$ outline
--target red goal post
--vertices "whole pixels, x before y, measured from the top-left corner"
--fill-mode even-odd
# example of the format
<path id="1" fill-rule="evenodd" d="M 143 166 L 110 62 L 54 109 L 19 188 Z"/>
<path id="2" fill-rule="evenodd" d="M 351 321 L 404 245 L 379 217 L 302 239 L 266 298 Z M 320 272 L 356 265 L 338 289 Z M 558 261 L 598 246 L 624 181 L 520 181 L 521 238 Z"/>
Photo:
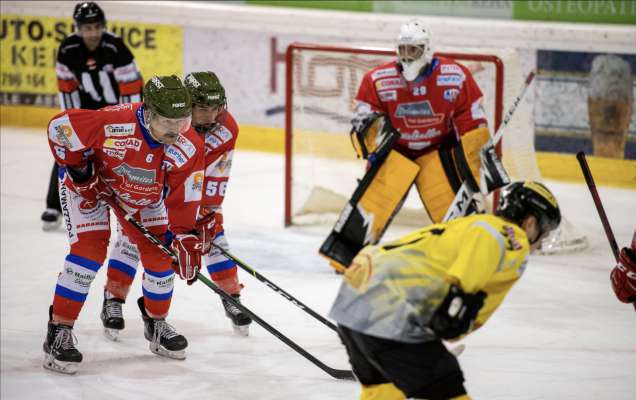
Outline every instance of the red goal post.
<path id="1" fill-rule="evenodd" d="M 293 224 L 293 192 L 292 188 L 294 173 L 293 162 L 294 120 L 295 109 L 294 100 L 295 64 L 294 59 L 296 52 L 338 53 L 351 55 L 378 56 L 388 57 L 395 56 L 395 51 L 390 49 L 366 47 L 357 47 L 337 46 L 302 43 L 293 43 L 288 46 L 286 53 L 286 81 L 285 104 L 285 164 L 284 221 L 285 227 Z M 491 64 L 494 68 L 494 96 L 493 125 L 491 129 L 495 132 L 501 123 L 503 113 L 504 93 L 504 64 L 498 56 L 487 54 L 451 52 L 439 52 L 434 55 L 450 58 L 460 62 L 479 62 Z M 342 134 L 348 135 L 348 130 Z"/>

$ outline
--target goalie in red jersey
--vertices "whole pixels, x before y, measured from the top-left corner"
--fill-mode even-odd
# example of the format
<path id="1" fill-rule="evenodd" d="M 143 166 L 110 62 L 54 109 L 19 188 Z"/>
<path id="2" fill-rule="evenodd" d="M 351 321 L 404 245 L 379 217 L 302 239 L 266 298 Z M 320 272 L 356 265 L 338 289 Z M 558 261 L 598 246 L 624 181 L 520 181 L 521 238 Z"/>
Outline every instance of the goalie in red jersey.
<path id="1" fill-rule="evenodd" d="M 631 248 L 625 247 L 620 251 L 618 263 L 611 272 L 611 279 L 612 287 L 617 297 L 621 302 L 628 303 L 632 303 L 636 305 L 636 230 L 632 239 Z"/>
<path id="2" fill-rule="evenodd" d="M 218 78 L 212 71 L 189 73 L 183 81 L 190 95 L 193 103 L 192 126 L 204 141 L 205 153 L 205 172 L 203 196 L 199 216 L 199 229 L 203 233 L 206 244 L 203 254 L 205 265 L 212 279 L 219 287 L 239 301 L 242 285 L 238 279 L 236 264 L 222 255 L 220 248 L 229 251 L 229 246 L 223 227 L 222 205 L 228 184 L 236 140 L 239 132 L 238 124 L 227 109 L 227 99 L 225 91 Z M 139 261 L 139 253 L 136 247 L 120 229 L 119 236 L 109 255 L 108 266 L 108 278 L 104 292 L 104 299 L 101 316 L 106 336 L 112 340 L 116 339 L 125 326 L 122 307 L 134 279 Z M 234 331 L 247 337 L 251 319 L 240 310 L 225 300 L 222 300 L 226 315 L 231 320 Z"/>
<path id="3" fill-rule="evenodd" d="M 369 168 L 331 234 L 321 247 L 320 252 L 331 260 L 331 264 L 339 270 L 346 268 L 360 249 L 366 245 L 378 242 L 414 183 L 426 211 L 434 223 L 441 222 L 462 183 L 466 182 L 474 192 L 488 193 L 507 184 L 509 180 L 491 142 L 486 116 L 482 106 L 482 93 L 468 68 L 450 59 L 433 55 L 430 32 L 421 20 L 413 20 L 403 25 L 397 40 L 397 59 L 377 67 L 365 74 L 358 90 L 351 139 L 358 156 L 368 160 Z"/>
<path id="4" fill-rule="evenodd" d="M 76 373 L 83 356 L 76 347 L 72 330 L 85 301 L 91 284 L 105 259 L 110 237 L 110 220 L 108 203 L 115 202 L 147 227 L 155 236 L 164 237 L 169 229 L 172 235 L 171 247 L 180 261 L 176 263 L 136 230 L 129 228 L 115 212 L 126 234 L 137 247 L 144 267 L 143 296 L 138 301 L 145 327 L 144 334 L 153 353 L 177 359 L 185 358 L 186 339 L 165 321 L 171 303 L 175 272 L 183 279 L 192 280 L 201 264 L 202 241 L 195 230 L 197 214 L 201 203 L 204 174 L 204 156 L 203 143 L 191 126 L 191 99 L 181 80 L 175 76 L 152 77 L 144 86 L 144 102 L 107 107 L 99 110 L 68 110 L 53 117 L 48 126 L 49 145 L 64 175 L 60 187 L 60 196 L 64 220 L 68 233 L 70 249 L 57 280 L 53 304 L 49 310 L 48 332 L 43 347 L 46 354 L 43 367 L 65 373 Z"/>

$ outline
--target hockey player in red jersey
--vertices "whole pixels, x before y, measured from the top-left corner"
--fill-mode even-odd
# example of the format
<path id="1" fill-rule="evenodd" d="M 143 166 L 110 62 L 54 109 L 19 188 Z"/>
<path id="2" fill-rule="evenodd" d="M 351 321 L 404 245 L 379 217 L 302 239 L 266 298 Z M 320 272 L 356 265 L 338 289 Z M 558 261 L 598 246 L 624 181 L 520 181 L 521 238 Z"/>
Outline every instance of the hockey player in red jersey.
<path id="1" fill-rule="evenodd" d="M 484 147 L 490 139 L 486 116 L 482 106 L 482 93 L 468 68 L 450 59 L 433 55 L 431 34 L 422 21 L 414 20 L 403 25 L 397 40 L 397 59 L 377 67 L 364 75 L 357 94 L 351 139 L 358 156 L 368 160 L 369 168 L 336 226 L 319 251 L 330 259 L 333 266 L 341 270 L 349 265 L 353 257 L 364 245 L 377 243 L 411 187 L 414 183 L 425 209 L 433 223 L 441 222 L 462 183 L 466 181 L 474 191 L 487 193 L 509 182 L 492 146 Z M 484 168 L 490 173 L 484 174 L 489 179 L 482 179 L 479 174 Z"/>
<path id="2" fill-rule="evenodd" d="M 238 302 L 243 285 L 239 283 L 236 264 L 226 258 L 216 246 L 229 252 L 229 246 L 223 228 L 222 204 L 224 199 L 231 169 L 234 149 L 239 130 L 236 122 L 227 109 L 227 100 L 225 91 L 218 78 L 213 72 L 195 72 L 187 75 L 183 81 L 192 99 L 193 105 L 192 126 L 201 136 L 205 145 L 205 176 L 203 196 L 199 217 L 200 221 L 209 221 L 199 228 L 214 246 L 208 243 L 205 250 L 204 261 L 212 280 L 227 293 L 232 295 Z M 122 232 L 111 251 L 108 263 L 108 280 L 105 288 L 104 299 L 101 317 L 107 337 L 115 341 L 124 326 L 122 307 L 134 278 L 139 260 L 138 250 Z M 251 319 L 240 310 L 222 299 L 223 307 L 236 332 L 246 336 Z"/>
<path id="3" fill-rule="evenodd" d="M 63 40 L 57 52 L 56 71 L 60 105 L 63 110 L 74 109 L 89 109 L 93 110 L 120 103 L 140 102 L 143 82 L 132 53 L 120 38 L 106 30 L 106 17 L 99 5 L 93 2 L 82 2 L 76 4 L 73 15 L 76 31 Z M 44 231 L 57 229 L 62 223 L 58 184 L 59 173 L 57 163 L 54 163 L 50 179 L 46 200 L 46 208 L 41 217 Z"/>
<path id="4" fill-rule="evenodd" d="M 170 306 L 175 272 L 183 279 L 192 280 L 200 267 L 202 242 L 194 230 L 202 195 L 204 155 L 202 141 L 191 127 L 191 99 L 182 82 L 176 76 L 152 77 L 144 87 L 145 103 L 124 104 L 97 110 L 69 110 L 59 114 L 50 121 L 48 128 L 49 143 L 54 156 L 64 174 L 64 184 L 59 187 L 64 220 L 68 231 L 70 250 L 56 284 L 53 303 L 49 311 L 48 332 L 43 346 L 46 355 L 43 367 L 65 373 L 76 373 L 83 356 L 77 349 L 72 331 L 95 275 L 105 260 L 110 236 L 109 209 L 103 200 L 109 198 L 131 213 L 160 238 L 170 231 L 172 238 L 170 246 L 180 260 L 176 264 L 139 233 L 122 222 L 124 232 L 138 248 L 144 268 L 143 281 L 143 296 L 138 301 L 145 327 L 145 336 L 153 353 L 179 359 L 185 358 L 186 339 L 165 321 Z"/>
<path id="5" fill-rule="evenodd" d="M 636 307 L 636 230 L 632 239 L 631 248 L 625 247 L 620 251 L 618 263 L 611 272 L 611 279 L 612 287 L 617 297 L 621 302 L 628 303 L 634 303 Z"/>

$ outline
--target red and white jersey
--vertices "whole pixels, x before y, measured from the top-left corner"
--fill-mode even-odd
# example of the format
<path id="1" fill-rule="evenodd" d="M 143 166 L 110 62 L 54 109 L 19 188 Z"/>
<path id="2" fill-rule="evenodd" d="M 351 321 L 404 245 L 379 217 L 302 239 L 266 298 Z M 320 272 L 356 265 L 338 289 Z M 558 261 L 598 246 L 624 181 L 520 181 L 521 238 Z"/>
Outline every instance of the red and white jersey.
<path id="1" fill-rule="evenodd" d="M 393 61 L 377 67 L 364 75 L 356 97 L 356 113 L 362 114 L 374 111 L 383 113 L 389 116 L 393 126 L 401 135 L 396 145 L 396 149 L 408 156 L 414 158 L 428 151 L 431 147 L 439 144 L 449 134 L 461 135 L 480 126 L 487 126 L 487 120 L 482 105 L 482 93 L 469 70 L 464 66 L 450 59 L 439 57 L 435 57 L 426 71 L 413 82 L 406 81 L 399 71 L 397 61 Z"/>
<path id="2" fill-rule="evenodd" d="M 239 131 L 238 125 L 231 114 L 227 111 L 225 121 L 212 131 L 207 133 L 205 139 L 205 178 L 203 194 L 202 207 L 211 210 L 217 211 L 221 206 L 224 199 L 230 174 L 235 146 Z"/>
<path id="3" fill-rule="evenodd" d="M 177 235 L 194 229 L 196 216 L 201 203 L 204 174 L 204 153 L 202 140 L 192 128 L 180 136 L 176 144 L 170 145 L 161 144 L 152 139 L 144 123 L 142 102 L 112 106 L 96 110 L 71 109 L 52 117 L 48 127 L 49 144 L 56 160 L 61 166 L 78 167 L 84 165 L 87 159 L 92 160 L 98 174 L 114 191 L 118 200 L 129 212 L 157 204 L 162 200 L 165 191 L 165 204 L 168 214 L 169 229 Z"/>

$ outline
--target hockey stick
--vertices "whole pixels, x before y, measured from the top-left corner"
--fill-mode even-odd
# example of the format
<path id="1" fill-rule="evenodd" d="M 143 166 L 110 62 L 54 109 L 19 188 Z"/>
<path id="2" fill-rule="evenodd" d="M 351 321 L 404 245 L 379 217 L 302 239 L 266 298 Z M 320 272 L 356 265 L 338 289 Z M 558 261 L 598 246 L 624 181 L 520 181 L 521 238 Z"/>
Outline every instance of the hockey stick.
<path id="1" fill-rule="evenodd" d="M 616 261 L 618 262 L 619 256 L 619 249 L 600 198 L 584 152 L 581 151 L 577 153 L 576 157 L 579 163 L 587 185 L 593 199 L 607 238 Z"/>
<path id="2" fill-rule="evenodd" d="M 303 348 L 284 335 L 279 331 L 263 320 L 245 306 L 226 293 L 198 270 L 195 277 L 228 302 L 242 311 L 269 332 L 305 358 L 334 378 L 341 379 L 353 380 L 354 376 L 351 370 L 341 370 L 332 368 L 326 365 L 309 353 Z M 112 198 L 103 198 L 111 207 L 115 213 L 121 216 L 147 239 L 175 261 L 179 261 L 176 255 L 159 239 L 145 227 L 135 220 L 133 216 L 129 214 Z"/>
<path id="3" fill-rule="evenodd" d="M 299 300 L 281 288 L 239 259 L 218 245 L 214 243 L 212 244 L 215 248 L 219 249 L 224 256 L 233 261 L 244 270 L 252 275 L 271 289 L 293 304 L 313 317 L 337 333 L 337 327 L 331 322 L 307 306 Z"/>
<path id="4" fill-rule="evenodd" d="M 443 220 L 445 222 L 465 215 L 472 200 L 474 194 L 475 194 L 466 181 L 465 179 L 456 194 L 456 195 Z M 485 144 L 488 145 L 496 146 L 503 136 L 504 131 L 525 94 L 535 76 L 535 71 L 533 70 L 527 76 L 522 86 L 519 94 L 513 101 L 502 122 L 495 133 L 492 138 L 492 143 Z"/>

